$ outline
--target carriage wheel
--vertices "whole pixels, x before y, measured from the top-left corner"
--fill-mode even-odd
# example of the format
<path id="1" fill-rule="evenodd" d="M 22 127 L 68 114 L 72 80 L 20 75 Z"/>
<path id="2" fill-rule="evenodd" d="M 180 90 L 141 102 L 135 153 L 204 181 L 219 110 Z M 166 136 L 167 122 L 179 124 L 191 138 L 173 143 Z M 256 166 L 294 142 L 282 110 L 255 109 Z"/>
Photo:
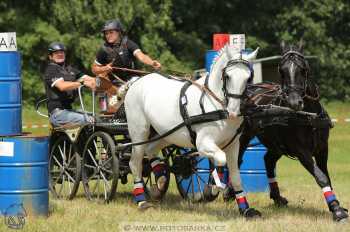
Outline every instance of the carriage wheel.
<path id="1" fill-rule="evenodd" d="M 114 198 L 116 191 L 118 182 L 119 174 L 119 161 L 116 155 L 114 142 L 110 135 L 106 133 L 101 131 L 97 131 L 91 135 L 87 141 L 83 151 L 82 168 L 82 180 L 86 197 L 90 200 L 101 202 L 108 202 Z"/>
<path id="2" fill-rule="evenodd" d="M 81 167 L 80 162 L 81 158 L 74 144 L 70 140 L 67 135 L 60 135 L 57 139 L 53 144 L 50 150 L 49 163 L 49 182 L 50 190 L 52 194 L 55 198 L 66 199 L 70 200 L 74 198 L 78 189 L 81 175 Z"/>
<path id="3" fill-rule="evenodd" d="M 162 200 L 166 193 L 168 189 L 170 181 L 170 171 L 168 163 L 166 159 L 161 159 L 162 162 L 164 162 L 166 175 L 166 181 L 164 185 L 164 188 L 161 192 L 159 189 L 156 182 L 156 178 L 152 170 L 150 163 L 148 159 L 144 159 L 143 168 L 143 179 L 145 188 L 145 192 L 148 198 L 152 200 L 158 201 Z"/>
<path id="4" fill-rule="evenodd" d="M 196 155 L 191 155 L 193 152 L 193 150 L 176 147 L 172 146 L 165 149 L 165 151 L 172 161 L 172 165 L 171 170 L 174 173 L 177 186 L 179 192 L 182 197 L 191 201 L 191 202 L 212 201 L 216 199 L 218 195 L 211 196 L 209 198 L 205 192 L 208 186 L 215 185 L 214 179 L 211 173 L 214 168 L 214 166 L 211 161 L 207 158 Z"/>

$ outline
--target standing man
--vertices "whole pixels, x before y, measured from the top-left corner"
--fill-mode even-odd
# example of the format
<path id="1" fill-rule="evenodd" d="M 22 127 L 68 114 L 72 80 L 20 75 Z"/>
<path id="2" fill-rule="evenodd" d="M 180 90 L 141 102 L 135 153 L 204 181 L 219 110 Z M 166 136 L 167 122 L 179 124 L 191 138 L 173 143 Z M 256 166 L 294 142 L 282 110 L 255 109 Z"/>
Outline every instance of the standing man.
<path id="1" fill-rule="evenodd" d="M 82 84 L 91 89 L 95 89 L 96 85 L 96 81 L 95 78 L 89 76 L 72 67 L 66 63 L 65 50 L 66 50 L 64 44 L 57 42 L 52 42 L 48 48 L 48 53 L 49 63 L 46 69 L 44 77 L 44 81 L 47 98 L 48 98 L 47 105 L 51 123 L 55 126 L 59 126 L 70 123 L 75 125 L 88 123 L 93 121 L 93 118 L 72 110 L 72 104 L 77 94 L 77 90 Z"/>
<path id="2" fill-rule="evenodd" d="M 119 20 L 108 20 L 104 25 L 102 29 L 103 37 L 105 42 L 98 51 L 94 62 L 92 66 L 92 70 L 94 74 L 99 75 L 107 74 L 112 81 L 115 78 L 114 75 L 125 81 L 129 80 L 132 73 L 119 70 L 113 69 L 113 67 L 122 68 L 126 68 L 131 69 L 135 68 L 134 62 L 135 58 L 141 62 L 147 65 L 151 66 L 155 69 L 161 69 L 161 64 L 156 60 L 154 60 L 147 55 L 142 52 L 138 45 L 127 37 L 124 33 L 123 26 Z"/>

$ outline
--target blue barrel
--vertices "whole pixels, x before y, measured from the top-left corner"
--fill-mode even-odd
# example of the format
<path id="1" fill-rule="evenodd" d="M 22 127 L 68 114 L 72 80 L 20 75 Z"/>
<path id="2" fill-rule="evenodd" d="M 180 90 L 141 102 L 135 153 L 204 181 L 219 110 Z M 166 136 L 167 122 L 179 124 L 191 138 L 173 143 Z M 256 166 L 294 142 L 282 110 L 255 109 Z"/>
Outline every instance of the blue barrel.
<path id="1" fill-rule="evenodd" d="M 21 106 L 21 101 L 22 97 L 21 92 L 21 58 L 19 52 L 0 52 L 0 91 L 1 95 L 0 100 L 0 120 L 1 124 L 0 129 L 0 136 L 16 135 L 20 135 L 22 131 Z"/>
<path id="2" fill-rule="evenodd" d="M 37 215 L 48 216 L 48 203 L 49 199 L 48 190 L 48 150 L 49 148 L 48 137 L 40 137 L 19 136 L 15 137 L 0 137 L 0 210 L 3 215 L 23 214 L 24 210 L 26 215 Z"/>
<path id="3" fill-rule="evenodd" d="M 246 192 L 262 192 L 269 191 L 268 179 L 266 175 L 266 170 L 264 161 L 264 157 L 267 151 L 266 147 L 264 147 L 256 137 L 250 141 L 250 143 L 243 156 L 243 162 L 240 168 L 240 171 L 243 188 Z"/>
<path id="4" fill-rule="evenodd" d="M 205 68 L 207 72 L 210 72 L 210 69 L 214 59 L 217 56 L 218 52 L 219 51 L 213 50 L 209 50 L 206 52 L 205 59 Z"/>

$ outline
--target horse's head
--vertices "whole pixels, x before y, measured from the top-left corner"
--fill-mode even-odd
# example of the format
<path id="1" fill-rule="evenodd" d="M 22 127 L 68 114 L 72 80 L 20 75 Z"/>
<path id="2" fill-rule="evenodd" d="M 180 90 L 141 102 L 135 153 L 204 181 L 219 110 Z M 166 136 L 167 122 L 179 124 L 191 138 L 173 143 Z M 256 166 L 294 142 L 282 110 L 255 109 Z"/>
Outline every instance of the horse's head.
<path id="1" fill-rule="evenodd" d="M 258 51 L 259 47 L 253 52 L 249 54 L 242 54 L 242 52 L 235 49 L 230 46 L 225 47 L 228 60 L 222 72 L 223 88 L 225 100 L 229 111 L 239 114 L 240 105 L 240 101 L 247 84 L 248 80 L 253 78 L 253 69 L 250 61 L 256 58 Z"/>
<path id="2" fill-rule="evenodd" d="M 294 110 L 302 110 L 304 106 L 303 99 L 305 95 L 308 76 L 309 70 L 309 66 L 303 54 L 303 44 L 300 40 L 299 46 L 291 45 L 286 45 L 283 41 L 281 44 L 282 54 L 282 58 L 279 64 L 279 71 L 281 78 L 281 83 L 283 90 L 286 95 L 287 104 Z"/>

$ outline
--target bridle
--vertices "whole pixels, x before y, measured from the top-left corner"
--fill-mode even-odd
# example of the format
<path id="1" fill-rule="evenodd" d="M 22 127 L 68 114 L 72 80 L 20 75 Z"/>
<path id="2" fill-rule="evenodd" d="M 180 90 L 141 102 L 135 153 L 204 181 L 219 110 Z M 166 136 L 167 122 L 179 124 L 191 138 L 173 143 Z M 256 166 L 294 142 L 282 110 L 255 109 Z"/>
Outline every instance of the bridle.
<path id="1" fill-rule="evenodd" d="M 227 81 L 229 78 L 229 77 L 226 72 L 226 69 L 234 66 L 238 64 L 242 64 L 246 66 L 250 71 L 250 75 L 248 81 L 248 82 L 252 80 L 254 75 L 254 71 L 251 64 L 247 61 L 242 59 L 229 60 L 226 66 L 223 70 L 222 73 L 223 87 L 222 89 L 224 93 L 225 102 L 227 105 L 229 98 L 239 99 L 243 98 L 244 94 L 238 94 L 230 93 L 227 89 Z"/>
<path id="2" fill-rule="evenodd" d="M 288 92 L 293 91 L 301 92 L 303 96 L 301 97 L 303 98 L 307 98 L 315 101 L 319 100 L 319 95 L 318 88 L 316 88 L 316 97 L 313 97 L 307 94 L 308 84 L 310 80 L 309 79 L 309 67 L 305 59 L 304 55 L 297 51 L 295 51 L 291 50 L 291 51 L 286 52 L 282 57 L 278 67 L 279 72 L 282 78 L 284 78 L 281 67 L 288 61 L 299 67 L 302 71 L 304 79 L 304 82 L 302 87 L 298 86 L 293 83 L 287 86 L 283 86 L 283 90 L 288 93 Z"/>

